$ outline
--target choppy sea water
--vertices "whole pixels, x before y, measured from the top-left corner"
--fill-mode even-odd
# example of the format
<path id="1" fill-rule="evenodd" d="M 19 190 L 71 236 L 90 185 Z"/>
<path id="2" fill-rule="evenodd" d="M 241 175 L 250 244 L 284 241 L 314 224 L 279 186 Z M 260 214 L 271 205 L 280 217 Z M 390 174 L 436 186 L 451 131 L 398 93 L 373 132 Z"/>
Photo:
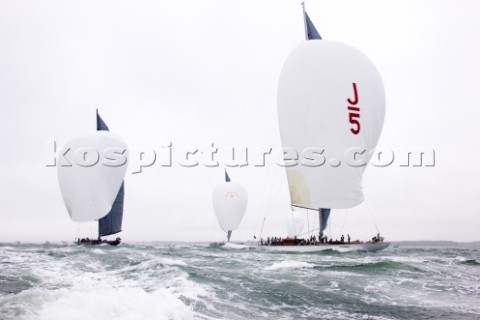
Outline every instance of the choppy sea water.
<path id="1" fill-rule="evenodd" d="M 0 244 L 0 319 L 86 320 L 91 319 L 293 319 L 480 319 L 480 249 L 479 245 L 434 246 L 416 245 L 392 247 L 380 252 L 372 253 L 327 251 L 307 254 L 272 252 L 241 246 L 214 248 L 204 244 L 159 243 L 153 244 L 123 244 L 118 247 L 102 246 L 81 246 L 65 244 Z"/>

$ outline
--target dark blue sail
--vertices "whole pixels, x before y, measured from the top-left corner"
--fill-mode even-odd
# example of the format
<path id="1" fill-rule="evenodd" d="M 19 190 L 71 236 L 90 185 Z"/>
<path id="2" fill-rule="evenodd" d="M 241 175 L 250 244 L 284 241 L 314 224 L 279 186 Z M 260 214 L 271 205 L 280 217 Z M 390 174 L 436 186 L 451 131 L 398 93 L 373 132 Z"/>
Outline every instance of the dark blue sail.
<path id="1" fill-rule="evenodd" d="M 121 186 L 118 193 L 110 211 L 107 215 L 99 220 L 99 237 L 114 234 L 120 232 L 122 227 L 124 199 L 124 182 Z M 108 127 L 98 113 L 97 109 L 97 131 L 109 131 Z"/>
<path id="2" fill-rule="evenodd" d="M 326 228 L 327 224 L 331 209 L 322 208 L 319 213 L 320 217 L 320 233 L 324 233 L 323 232 Z"/>
<path id="3" fill-rule="evenodd" d="M 109 129 L 108 127 L 98 113 L 98 109 L 97 112 L 97 131 L 109 131 Z"/>
<path id="4" fill-rule="evenodd" d="M 225 181 L 227 182 L 231 182 L 230 177 L 229 177 L 227 172 L 225 169 Z"/>
<path id="5" fill-rule="evenodd" d="M 322 39 L 319 33 L 315 27 L 313 23 L 310 19 L 307 13 L 305 11 L 305 22 L 306 26 L 307 40 Z"/>
<path id="6" fill-rule="evenodd" d="M 120 232 L 122 227 L 123 214 L 124 198 L 124 183 L 122 183 L 121 187 L 113 204 L 110 212 L 104 217 L 99 220 L 99 237 L 106 236 Z"/>

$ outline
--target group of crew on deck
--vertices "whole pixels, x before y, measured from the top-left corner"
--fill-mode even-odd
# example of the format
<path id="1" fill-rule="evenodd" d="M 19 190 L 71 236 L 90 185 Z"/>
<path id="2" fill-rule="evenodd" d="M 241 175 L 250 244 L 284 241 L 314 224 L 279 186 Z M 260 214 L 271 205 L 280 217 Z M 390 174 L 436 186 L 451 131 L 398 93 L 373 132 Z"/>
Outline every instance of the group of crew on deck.
<path id="1" fill-rule="evenodd" d="M 77 240 L 77 244 L 94 244 L 101 243 L 103 240 L 99 238 L 97 239 L 91 239 L 87 237 L 88 238 L 81 238 L 83 239 L 78 238 Z"/>
<path id="2" fill-rule="evenodd" d="M 262 237 L 260 240 L 260 245 L 264 246 L 287 245 L 309 245 L 332 244 L 341 244 L 362 243 L 358 240 L 351 242 L 351 238 L 348 233 L 346 241 L 344 235 L 341 235 L 340 239 L 333 240 L 333 238 L 328 239 L 328 237 L 323 235 L 323 233 L 319 233 L 318 242 L 316 236 L 312 235 L 307 239 L 299 239 L 295 236 L 294 238 L 268 237 L 265 242 Z M 374 243 L 383 241 L 383 236 L 382 238 L 379 233 L 371 239 L 373 240 L 368 242 Z"/>
<path id="3" fill-rule="evenodd" d="M 95 244 L 108 243 L 109 241 L 107 240 L 101 239 L 100 237 L 97 239 L 91 239 L 87 237 L 88 238 L 78 238 L 77 240 L 77 244 Z M 111 243 L 117 242 L 120 243 L 121 239 L 122 238 L 118 237 L 113 241 L 110 241 Z"/>
<path id="4" fill-rule="evenodd" d="M 384 238 L 380 236 L 380 233 L 377 233 L 377 235 L 373 237 L 371 243 L 382 242 L 383 242 Z"/>
<path id="5" fill-rule="evenodd" d="M 300 239 L 295 236 L 294 238 L 268 237 L 265 242 L 262 237 L 260 240 L 260 245 L 264 246 L 273 245 L 309 245 L 330 244 L 345 244 L 345 243 L 349 244 L 351 240 L 350 235 L 347 234 L 347 242 L 345 242 L 345 238 L 343 234 L 339 240 L 333 240 L 333 238 L 328 239 L 328 237 L 320 234 L 318 238 L 314 235 L 310 236 L 310 238 L 306 239 Z"/>

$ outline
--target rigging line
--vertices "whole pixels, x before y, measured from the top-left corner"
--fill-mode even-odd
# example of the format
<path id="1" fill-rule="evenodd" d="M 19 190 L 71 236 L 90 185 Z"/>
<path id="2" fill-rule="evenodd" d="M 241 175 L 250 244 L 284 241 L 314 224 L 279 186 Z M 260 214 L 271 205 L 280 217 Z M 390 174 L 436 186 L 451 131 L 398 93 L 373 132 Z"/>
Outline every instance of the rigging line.
<path id="1" fill-rule="evenodd" d="M 266 205 L 264 211 L 263 211 L 264 213 L 260 230 L 259 235 L 259 237 L 262 237 L 263 233 L 263 230 L 265 225 L 266 219 L 269 213 L 268 205 L 268 201 L 267 200 Z M 257 225 L 256 228 L 254 229 L 257 229 Z"/>
<path id="2" fill-rule="evenodd" d="M 328 222 L 328 234 L 330 238 L 332 238 L 332 234 L 331 229 L 332 225 L 332 221 L 331 220 L 329 224 Z"/>
<path id="3" fill-rule="evenodd" d="M 273 196 L 274 197 L 269 200 L 269 205 L 271 205 L 271 203 L 278 195 L 284 184 L 287 179 L 286 168 L 276 165 L 275 168 L 277 170 L 274 170 L 275 174 L 275 179 L 273 180 L 277 181 L 277 178 L 280 171 L 280 175 L 279 177 L 280 181 L 278 181 L 276 191 Z M 284 161 L 283 157 L 277 156 L 278 160 Z M 274 165 L 278 163 L 280 162 L 274 162 Z M 289 202 L 291 203 L 291 198 Z"/>
<path id="4" fill-rule="evenodd" d="M 277 173 L 276 166 L 275 168 L 274 166 L 272 175 L 273 175 L 271 182 L 268 189 L 269 190 L 268 193 L 267 201 L 265 203 L 264 209 L 262 212 L 264 213 L 260 235 L 263 231 L 263 229 L 265 222 L 267 215 L 268 217 L 270 205 L 270 200 L 272 196 L 273 190 L 276 180 Z M 256 227 L 257 228 L 258 224 Z"/>
<path id="5" fill-rule="evenodd" d="M 307 209 L 307 231 L 308 229 L 307 233 L 311 232 L 310 231 L 309 222 L 309 212 L 310 214 L 309 209 Z"/>
<path id="6" fill-rule="evenodd" d="M 275 170 L 275 183 L 279 179 L 281 180 L 276 183 L 277 186 L 276 192 L 272 193 L 272 197 L 269 200 L 269 206 L 271 206 L 273 200 L 277 198 L 280 191 L 281 191 L 284 184 L 286 180 L 286 174 L 281 174 L 279 177 L 277 172 L 282 171 L 280 172 L 285 173 L 285 171 L 277 167 L 277 170 Z"/>
<path id="7" fill-rule="evenodd" d="M 308 209 L 318 211 L 318 209 L 309 207 L 307 206 L 303 206 L 296 204 L 291 204 L 292 208 L 293 207 L 304 209 Z"/>
<path id="8" fill-rule="evenodd" d="M 275 191 L 273 196 L 270 200 L 269 206 L 271 207 L 273 203 L 274 200 L 278 198 L 278 196 L 284 185 L 286 180 L 285 176 L 282 177 L 284 178 L 280 178 L 281 180 L 278 184 L 276 191 Z"/>
<path id="9" fill-rule="evenodd" d="M 272 195 L 269 200 L 268 203 L 268 208 L 271 208 L 273 200 L 275 200 L 278 196 L 286 180 L 286 175 L 282 175 L 280 178 L 281 180 L 277 185 L 277 187 L 276 192 L 271 194 Z M 263 233 L 263 228 L 266 221 L 267 216 L 270 214 L 270 210 L 268 209 L 267 208 L 265 217 L 264 218 L 262 226 L 262 231 Z M 275 180 L 277 180 L 276 177 L 277 177 L 278 169 L 275 172 Z"/>
<path id="10" fill-rule="evenodd" d="M 277 181 L 277 171 L 274 167 L 273 173 L 273 177 L 268 196 L 266 204 L 266 209 L 267 215 L 268 215 L 270 207 L 271 207 L 271 202 L 273 197 L 274 191 L 275 186 Z"/>
<path id="11" fill-rule="evenodd" d="M 293 214 L 295 212 L 292 210 L 290 210 L 290 217 L 291 221 L 290 219 L 291 224 L 293 227 L 293 231 L 294 235 L 297 235 L 296 225 Z"/>
<path id="12" fill-rule="evenodd" d="M 262 199 L 262 200 L 266 198 L 267 190 L 271 190 L 272 186 L 272 184 L 269 184 L 270 179 L 270 173 L 268 172 L 265 179 L 265 186 L 263 189 L 263 191 L 260 199 Z M 260 215 L 258 214 L 257 213 L 255 224 L 254 232 L 256 232 L 258 229 Z M 267 210 L 268 202 L 269 201 L 266 201 L 263 208 L 262 213 L 266 211 Z"/>
<path id="13" fill-rule="evenodd" d="M 263 236 L 262 235 L 264 223 L 265 223 L 266 213 L 268 206 L 268 200 L 261 204 L 262 208 L 260 211 L 261 212 L 263 217 L 262 220 L 262 224 L 260 228 L 260 230 L 259 237 Z M 265 182 L 265 186 L 263 189 L 262 198 L 260 199 L 265 199 L 265 196 L 267 192 L 267 189 L 271 191 L 272 186 L 273 185 L 269 184 L 270 178 L 269 180 L 270 176 L 268 173 Z M 260 214 L 257 214 L 254 231 L 254 237 L 258 229 Z"/>
<path id="14" fill-rule="evenodd" d="M 264 216 L 260 232 L 259 237 L 261 238 L 262 236 L 265 223 L 266 219 L 266 216 Z"/>
<path id="15" fill-rule="evenodd" d="M 277 175 L 277 171 L 275 166 L 273 169 L 273 178 L 270 186 L 267 200 L 265 204 L 264 213 L 263 220 L 262 218 L 262 223 L 260 231 L 260 237 L 262 237 L 264 228 L 265 227 L 266 219 L 270 212 L 270 200 L 272 196 L 273 190 L 276 181 Z"/>
<path id="16" fill-rule="evenodd" d="M 367 212 L 368 211 L 373 222 L 375 228 L 377 232 L 377 233 L 381 233 L 380 232 L 377 226 L 373 213 L 372 213 L 368 204 L 367 200 L 364 201 L 364 202 L 367 208 Z"/>
<path id="17" fill-rule="evenodd" d="M 297 235 L 300 236 L 301 236 L 309 234 L 311 232 L 306 231 L 308 232 L 305 232 Z M 319 230 L 319 228 L 315 228 L 317 229 L 313 229 L 312 232 Z"/>

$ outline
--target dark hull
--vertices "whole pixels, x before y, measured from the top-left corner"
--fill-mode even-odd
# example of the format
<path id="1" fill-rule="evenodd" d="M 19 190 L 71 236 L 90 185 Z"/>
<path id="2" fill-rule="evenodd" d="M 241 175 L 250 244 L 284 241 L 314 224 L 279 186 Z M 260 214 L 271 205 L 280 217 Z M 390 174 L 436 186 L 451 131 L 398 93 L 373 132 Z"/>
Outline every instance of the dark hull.
<path id="1" fill-rule="evenodd" d="M 112 240 L 99 240 L 93 239 L 95 240 L 89 240 L 83 239 L 76 242 L 75 243 L 75 244 L 80 245 L 96 245 L 107 244 L 113 246 L 118 246 L 121 242 L 121 240 L 120 239 Z"/>

